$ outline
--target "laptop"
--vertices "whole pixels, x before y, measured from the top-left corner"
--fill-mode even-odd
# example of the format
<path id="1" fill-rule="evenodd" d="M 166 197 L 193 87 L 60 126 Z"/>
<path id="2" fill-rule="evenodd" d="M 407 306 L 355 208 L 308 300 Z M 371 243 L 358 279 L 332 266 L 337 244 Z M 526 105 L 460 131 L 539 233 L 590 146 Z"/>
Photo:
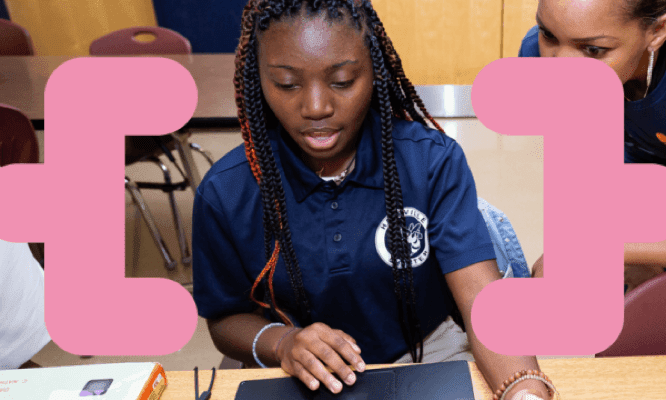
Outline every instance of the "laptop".
<path id="1" fill-rule="evenodd" d="M 454 361 L 428 364 L 424 364 L 368 370 L 357 374 L 357 382 L 351 386 L 343 385 L 343 390 L 338 394 L 333 394 L 321 385 L 320 389 L 313 391 L 309 389 L 299 380 L 291 377 L 285 378 L 245 381 L 241 382 L 234 400 L 251 400 L 269 398 L 303 400 L 436 400 L 474 400 L 473 388 L 467 361 Z"/>

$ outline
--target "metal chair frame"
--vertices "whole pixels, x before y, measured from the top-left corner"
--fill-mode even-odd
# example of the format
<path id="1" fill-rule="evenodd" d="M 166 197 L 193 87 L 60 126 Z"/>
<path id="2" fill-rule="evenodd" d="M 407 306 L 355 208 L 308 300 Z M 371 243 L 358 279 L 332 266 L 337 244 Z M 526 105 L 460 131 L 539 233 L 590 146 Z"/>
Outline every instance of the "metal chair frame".
<path id="1" fill-rule="evenodd" d="M 171 255 L 150 211 L 141 193 L 141 189 L 161 190 L 168 195 L 181 253 L 181 263 L 186 266 L 190 266 L 192 259 L 180 214 L 177 208 L 174 190 L 185 190 L 190 187 L 194 194 L 201 180 L 200 176 L 193 158 L 192 150 L 202 154 L 212 167 L 214 163 L 210 154 L 194 143 L 188 142 L 189 132 L 182 130 L 170 134 L 172 140 L 169 145 L 173 144 L 174 149 L 178 154 L 182 164 L 182 169 L 178 164 L 168 148 L 160 141 L 160 137 L 154 137 L 159 143 L 162 151 L 179 171 L 183 178 L 181 182 L 174 183 L 168 168 L 157 157 L 157 153 L 152 153 L 130 163 L 149 161 L 158 166 L 163 173 L 164 183 L 142 182 L 133 182 L 129 177 L 125 176 L 125 186 L 133 201 L 138 206 L 139 210 L 164 261 L 167 270 L 172 271 L 176 268 L 177 263 Z M 191 46 L 188 40 L 176 32 L 165 28 L 147 26 L 122 29 L 103 36 L 93 41 L 90 47 L 90 55 L 142 55 L 191 54 Z M 134 39 L 137 35 L 146 33 L 153 34 L 156 39 L 151 42 L 141 42 Z"/>

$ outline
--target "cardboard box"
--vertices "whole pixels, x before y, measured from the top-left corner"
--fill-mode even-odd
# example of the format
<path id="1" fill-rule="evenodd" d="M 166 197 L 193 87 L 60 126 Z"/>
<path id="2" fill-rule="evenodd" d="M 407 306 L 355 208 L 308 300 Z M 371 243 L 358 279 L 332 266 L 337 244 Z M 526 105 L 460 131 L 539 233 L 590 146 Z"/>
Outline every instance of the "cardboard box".
<path id="1" fill-rule="evenodd" d="M 116 364 L 100 364 L 32 369 L 6 370 L 0 371 L 0 400 L 134 400 L 155 400 L 159 399 L 167 384 L 166 375 L 162 366 L 158 363 L 118 363 Z"/>

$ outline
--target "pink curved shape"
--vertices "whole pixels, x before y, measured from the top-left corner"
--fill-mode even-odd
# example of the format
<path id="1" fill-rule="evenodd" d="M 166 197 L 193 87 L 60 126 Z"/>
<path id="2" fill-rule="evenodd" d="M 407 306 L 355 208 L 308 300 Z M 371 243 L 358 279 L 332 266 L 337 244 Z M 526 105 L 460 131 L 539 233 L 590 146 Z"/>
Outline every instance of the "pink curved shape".
<path id="1" fill-rule="evenodd" d="M 509 279 L 491 283 L 476 297 L 472 312 L 473 329 L 484 345 L 494 352 L 511 355 L 579 355 L 594 354 L 610 346 L 618 336 L 623 323 L 623 242 L 654 242 L 664 240 L 665 214 L 645 205 L 646 199 L 666 199 L 666 167 L 654 165 L 624 165 L 623 160 L 623 93 L 621 83 L 612 69 L 598 60 L 566 58 L 508 58 L 495 61 L 484 68 L 474 82 L 472 94 L 473 107 L 480 121 L 491 130 L 505 135 L 544 135 L 544 279 Z"/>
<path id="2" fill-rule="evenodd" d="M 171 353 L 183 347 L 193 335 L 197 322 L 196 307 L 189 293 L 174 281 L 152 278 L 130 279 L 124 277 L 124 214 L 125 210 L 124 183 L 124 136 L 129 134 L 146 136 L 166 134 L 178 130 L 192 117 L 197 101 L 197 88 L 189 72 L 177 62 L 162 58 L 79 58 L 64 63 L 51 75 L 45 90 L 45 163 L 41 165 L 15 165 L 0 169 L 1 186 L 16 189 L 4 192 L 0 229 L 0 235 L 4 240 L 45 242 L 48 252 L 48 266 L 45 270 L 45 321 L 51 337 L 62 349 L 75 354 L 118 355 L 159 355 Z"/>

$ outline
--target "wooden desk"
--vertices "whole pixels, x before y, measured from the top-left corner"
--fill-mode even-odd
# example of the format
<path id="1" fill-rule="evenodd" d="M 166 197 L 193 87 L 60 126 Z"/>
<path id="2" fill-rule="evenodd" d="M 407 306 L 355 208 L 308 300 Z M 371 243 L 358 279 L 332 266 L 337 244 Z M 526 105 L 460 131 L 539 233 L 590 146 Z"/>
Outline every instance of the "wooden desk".
<path id="1" fill-rule="evenodd" d="M 558 389 L 563 400 L 666 400 L 666 356 L 652 356 L 650 357 L 593 358 L 549 359 L 539 361 L 541 368 L 552 380 Z M 287 376 L 281 369 L 255 370 L 217 370 L 211 400 L 232 400 L 241 381 L 247 380 L 277 378 Z M 194 391 L 193 372 L 167 372 L 168 386 L 160 400 L 192 399 Z M 476 400 L 492 400 L 492 394 L 475 364 L 470 362 L 471 371 Z M 199 371 L 199 391 L 206 390 L 210 383 L 211 371 Z M 368 368 L 377 368 L 383 366 L 374 366 Z"/>
<path id="2" fill-rule="evenodd" d="M 234 89 L 232 80 L 234 72 L 234 54 L 194 54 L 192 55 L 176 55 L 162 56 L 178 62 L 191 72 L 198 89 L 198 103 L 192 119 L 186 124 L 185 128 L 221 128 L 238 126 L 236 105 L 234 99 Z M 44 92 L 47 81 L 53 71 L 64 62 L 77 57 L 65 56 L 2 56 L 0 60 L 0 102 L 20 109 L 31 119 L 36 130 L 43 130 L 44 120 Z"/>

